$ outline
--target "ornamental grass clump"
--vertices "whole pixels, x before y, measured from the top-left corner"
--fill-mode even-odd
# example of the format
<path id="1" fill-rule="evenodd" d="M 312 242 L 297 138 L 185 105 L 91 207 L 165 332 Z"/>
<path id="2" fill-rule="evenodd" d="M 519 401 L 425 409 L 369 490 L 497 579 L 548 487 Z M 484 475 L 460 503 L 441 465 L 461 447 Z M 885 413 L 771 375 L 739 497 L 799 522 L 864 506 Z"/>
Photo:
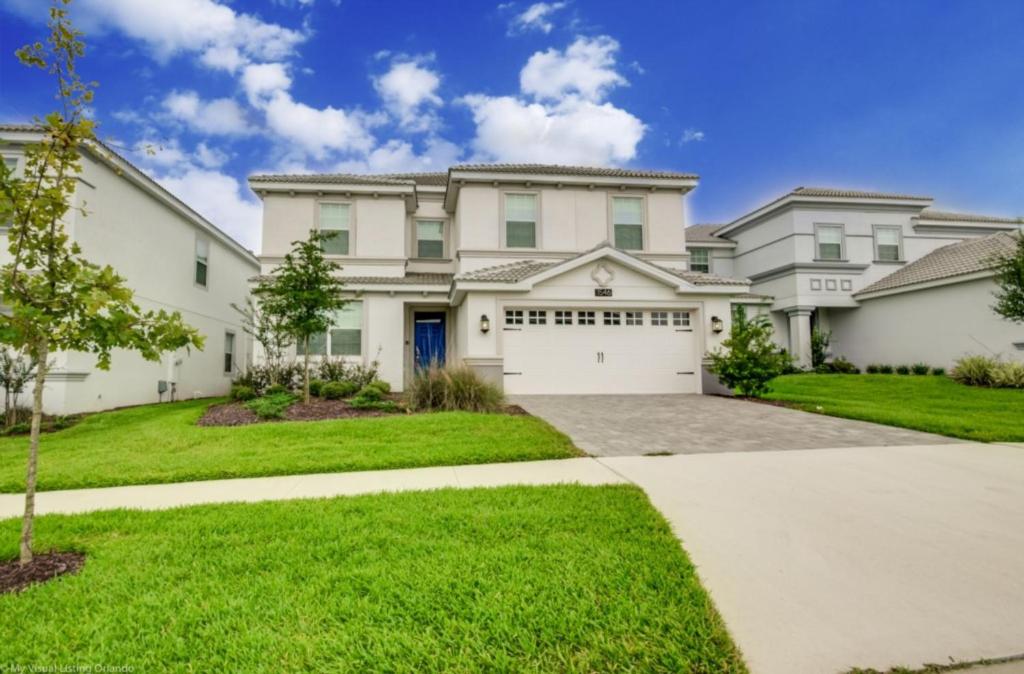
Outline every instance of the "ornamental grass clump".
<path id="1" fill-rule="evenodd" d="M 1004 388 L 1024 388 L 1024 363 L 1020 362 L 1011 361 L 1007 362 L 997 362 L 992 370 L 991 377 L 991 385 L 995 387 Z"/>
<path id="2" fill-rule="evenodd" d="M 443 366 L 437 363 L 432 363 L 427 367 L 418 369 L 415 374 L 407 392 L 408 407 L 414 411 L 452 411 L 493 412 L 500 409 L 504 401 L 503 393 L 493 384 L 484 380 L 471 368 L 465 365 Z"/>
<path id="3" fill-rule="evenodd" d="M 993 358 L 985 356 L 966 356 L 956 361 L 950 376 L 959 383 L 974 386 L 991 386 L 993 372 L 998 362 Z"/>

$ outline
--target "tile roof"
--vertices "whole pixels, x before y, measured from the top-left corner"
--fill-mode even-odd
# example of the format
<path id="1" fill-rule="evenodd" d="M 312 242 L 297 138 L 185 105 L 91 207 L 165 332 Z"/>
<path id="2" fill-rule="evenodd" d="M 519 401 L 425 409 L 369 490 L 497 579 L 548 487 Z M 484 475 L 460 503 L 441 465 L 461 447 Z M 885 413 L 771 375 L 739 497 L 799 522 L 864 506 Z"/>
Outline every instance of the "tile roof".
<path id="1" fill-rule="evenodd" d="M 739 279 L 706 273 L 678 270 L 655 265 L 663 270 L 681 278 L 693 285 L 701 286 L 708 285 L 729 285 L 746 286 L 750 284 L 749 279 Z"/>
<path id="2" fill-rule="evenodd" d="M 685 228 L 685 235 L 687 242 L 731 242 L 730 240 L 723 237 L 716 236 L 714 233 L 725 226 L 722 224 L 698 224 L 689 226 Z"/>
<path id="3" fill-rule="evenodd" d="M 515 283 L 546 270 L 562 262 L 561 260 L 557 261 L 523 260 L 484 268 L 458 274 L 456 280 L 470 281 Z"/>
<path id="4" fill-rule="evenodd" d="M 929 209 L 925 209 L 920 212 L 918 217 L 922 219 L 961 222 L 986 222 L 1006 224 L 1024 224 L 1024 218 L 1012 218 L 993 216 L 952 212 Z"/>
<path id="5" fill-rule="evenodd" d="M 893 289 L 985 271 L 993 267 L 992 260 L 996 256 L 1012 253 L 1016 245 L 1015 238 L 1016 234 L 1009 232 L 1001 232 L 987 236 L 958 242 L 939 248 L 855 293 L 855 296 L 884 290 Z"/>
<path id="6" fill-rule="evenodd" d="M 249 182 L 278 182 L 301 183 L 328 184 L 390 185 L 416 185 L 415 181 L 409 177 L 399 177 L 394 174 L 381 175 L 347 174 L 324 174 L 311 173 L 307 174 L 257 174 L 249 176 Z"/>
<path id="7" fill-rule="evenodd" d="M 679 179 L 698 179 L 697 174 L 667 171 L 629 169 L 623 168 L 521 163 L 523 164 L 462 164 L 451 167 L 451 171 L 476 171 L 494 173 L 527 173 L 543 175 L 561 175 L 607 177 Z"/>
<path id="8" fill-rule="evenodd" d="M 453 278 L 453 274 L 435 273 L 416 273 L 410 272 L 401 277 L 375 276 L 344 276 L 340 277 L 346 284 L 357 285 L 417 285 L 450 286 Z M 250 278 L 249 282 L 258 282 L 271 277 L 267 275 L 259 275 Z"/>
<path id="9" fill-rule="evenodd" d="M 933 197 L 898 193 L 893 193 L 817 187 L 801 187 L 796 188 L 786 196 L 803 196 L 833 198 L 859 198 L 913 200 L 931 200 Z"/>

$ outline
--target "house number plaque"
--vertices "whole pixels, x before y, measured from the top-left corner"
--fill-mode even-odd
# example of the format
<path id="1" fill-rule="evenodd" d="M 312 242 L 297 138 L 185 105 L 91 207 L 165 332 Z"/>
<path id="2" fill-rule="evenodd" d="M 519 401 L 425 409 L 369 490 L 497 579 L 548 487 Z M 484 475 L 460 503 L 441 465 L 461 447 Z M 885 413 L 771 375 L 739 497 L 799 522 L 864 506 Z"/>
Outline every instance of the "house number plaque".
<path id="1" fill-rule="evenodd" d="M 595 288 L 594 293 L 596 297 L 613 297 L 613 288 Z"/>

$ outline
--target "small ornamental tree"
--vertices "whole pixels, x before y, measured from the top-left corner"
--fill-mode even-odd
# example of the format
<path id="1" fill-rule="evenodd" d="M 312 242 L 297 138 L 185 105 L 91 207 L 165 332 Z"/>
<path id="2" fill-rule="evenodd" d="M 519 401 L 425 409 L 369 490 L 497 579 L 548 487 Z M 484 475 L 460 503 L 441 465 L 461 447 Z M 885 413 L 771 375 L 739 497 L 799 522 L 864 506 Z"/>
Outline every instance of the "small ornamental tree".
<path id="1" fill-rule="evenodd" d="M 1019 323 L 1024 323 L 1024 230 L 1016 234 L 1016 247 L 1013 253 L 1000 256 L 995 259 L 996 282 L 999 287 L 995 294 L 996 302 L 993 306 L 993 310 L 1005 319 Z"/>
<path id="2" fill-rule="evenodd" d="M 34 505 L 43 393 L 51 363 L 48 358 L 56 351 L 81 351 L 96 354 L 98 368 L 109 369 L 113 349 L 133 349 L 149 360 L 158 360 L 163 352 L 191 346 L 202 347 L 202 336 L 184 323 L 178 313 L 143 311 L 133 302 L 133 293 L 111 266 L 100 267 L 84 258 L 78 245 L 69 239 L 62 222 L 72 203 L 83 148 L 101 154 L 103 150 L 94 137 L 93 122 L 85 116 L 85 107 L 92 102 L 92 84 L 83 83 L 75 70 L 75 60 L 84 54 L 84 45 L 67 16 L 68 0 L 57 0 L 50 9 L 48 45 L 36 43 L 16 51 L 21 63 L 43 69 L 55 76 L 61 109 L 36 122 L 43 139 L 25 146 L 24 176 L 18 177 L 4 167 L 0 169 L 0 218 L 11 223 L 8 235 L 10 261 L 0 269 L 0 296 L 8 311 L 0 317 L 0 344 L 23 352 L 36 361 L 25 495 L 25 506 L 20 543 L 20 561 L 23 565 L 32 561 Z"/>
<path id="3" fill-rule="evenodd" d="M 285 350 L 293 344 L 294 338 L 288 331 L 283 323 L 283 317 L 268 313 L 249 297 L 244 307 L 232 303 L 231 307 L 241 316 L 243 329 L 248 334 L 252 336 L 262 347 L 270 375 L 270 385 L 280 383 L 281 367 L 283 363 Z"/>
<path id="4" fill-rule="evenodd" d="M 824 331 L 817 327 L 811 333 L 810 348 L 811 352 L 812 368 L 817 368 L 825 364 L 827 360 L 831 337 L 831 331 Z"/>
<path id="5" fill-rule="evenodd" d="M 742 395 L 759 397 L 770 390 L 769 381 L 785 372 L 791 361 L 791 357 L 772 342 L 772 327 L 767 316 L 757 316 L 749 320 L 743 307 L 736 307 L 729 338 L 722 342 L 723 349 L 719 349 L 710 355 L 711 361 L 710 370 L 727 386 Z"/>
<path id="6" fill-rule="evenodd" d="M 310 338 L 327 332 L 332 324 L 334 313 L 344 307 L 347 301 L 341 297 L 343 283 L 337 275 L 341 268 L 324 257 L 322 243 L 331 235 L 312 231 L 308 240 L 292 242 L 292 249 L 270 276 L 262 278 L 254 290 L 263 313 L 275 321 L 304 348 L 304 402 L 309 403 L 310 362 Z"/>

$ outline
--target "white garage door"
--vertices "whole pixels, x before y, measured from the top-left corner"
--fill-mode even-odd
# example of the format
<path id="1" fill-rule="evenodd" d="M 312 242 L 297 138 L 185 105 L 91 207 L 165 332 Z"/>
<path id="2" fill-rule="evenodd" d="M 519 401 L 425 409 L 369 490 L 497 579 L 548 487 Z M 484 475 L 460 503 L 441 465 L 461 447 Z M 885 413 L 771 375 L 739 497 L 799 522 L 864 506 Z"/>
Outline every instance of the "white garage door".
<path id="1" fill-rule="evenodd" d="M 515 307 L 506 310 L 503 317 L 504 384 L 506 392 L 513 394 L 587 394 L 696 393 L 698 380 L 697 340 L 690 322 L 696 318 L 688 311 L 628 309 L 563 309 Z"/>

